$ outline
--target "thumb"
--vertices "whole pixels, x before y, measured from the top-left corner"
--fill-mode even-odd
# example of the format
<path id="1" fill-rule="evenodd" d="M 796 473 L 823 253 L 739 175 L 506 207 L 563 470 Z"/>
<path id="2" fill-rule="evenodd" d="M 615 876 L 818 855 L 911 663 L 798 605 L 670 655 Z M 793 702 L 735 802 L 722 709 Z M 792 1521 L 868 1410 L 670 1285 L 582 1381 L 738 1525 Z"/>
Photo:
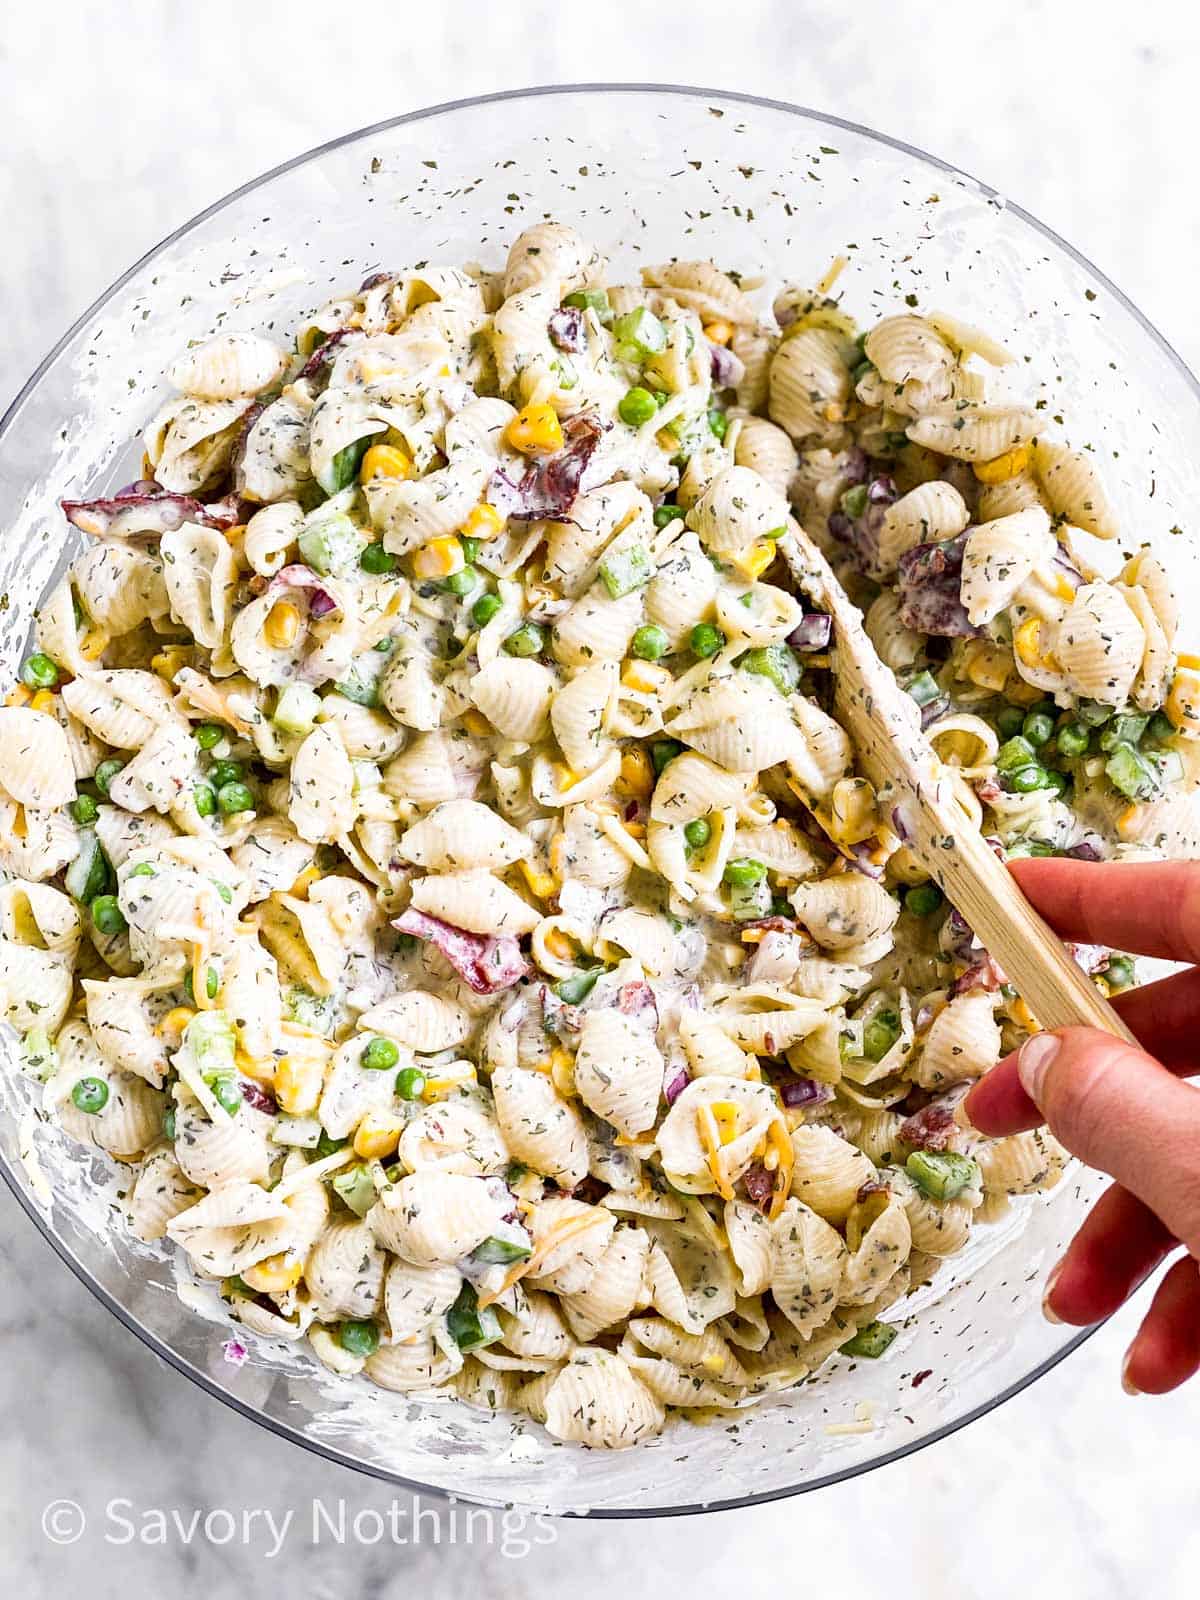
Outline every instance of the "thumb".
<path id="1" fill-rule="evenodd" d="M 1022 1047 L 1016 1060 L 1020 1081 L 1058 1139 L 1086 1164 L 1103 1170 L 1140 1198 L 1194 1255 L 1200 1255 L 1200 1093 L 1136 1047 L 1098 1031 L 1075 1027 L 1033 1035 Z"/>

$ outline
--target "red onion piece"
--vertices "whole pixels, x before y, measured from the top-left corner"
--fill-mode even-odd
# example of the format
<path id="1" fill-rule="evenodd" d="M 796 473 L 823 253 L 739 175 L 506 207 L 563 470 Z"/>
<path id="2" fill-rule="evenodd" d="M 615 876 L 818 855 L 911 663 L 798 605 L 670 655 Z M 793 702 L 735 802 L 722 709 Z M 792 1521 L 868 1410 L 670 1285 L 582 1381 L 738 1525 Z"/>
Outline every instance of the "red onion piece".
<path id="1" fill-rule="evenodd" d="M 298 374 L 298 379 L 309 379 L 317 376 L 332 362 L 336 349 L 349 335 L 353 330 L 345 327 L 336 330 L 315 347 Z"/>
<path id="2" fill-rule="evenodd" d="M 806 1077 L 793 1076 L 777 1084 L 778 1090 L 782 1103 L 789 1108 L 795 1108 L 826 1103 L 834 1098 L 834 1090 L 832 1086 Z"/>
<path id="3" fill-rule="evenodd" d="M 711 375 L 714 388 L 735 388 L 745 376 L 745 368 L 743 362 L 726 347 L 710 343 Z"/>
<path id="4" fill-rule="evenodd" d="M 617 1003 L 618 1009 L 624 1014 L 657 1030 L 658 1022 L 658 1010 L 654 992 L 648 983 L 642 980 L 637 980 L 623 985 L 618 992 Z"/>
<path id="5" fill-rule="evenodd" d="M 253 1108 L 273 1115 L 277 1113 L 278 1107 L 274 1096 L 257 1082 L 247 1079 L 241 1079 L 238 1084 L 244 1101 Z"/>
<path id="6" fill-rule="evenodd" d="M 898 1132 L 900 1140 L 914 1148 L 930 1151 L 945 1151 L 959 1130 L 954 1120 L 953 1107 L 942 1101 L 934 1101 L 905 1119 Z"/>
<path id="7" fill-rule="evenodd" d="M 1106 968 L 1110 959 L 1110 952 L 1107 946 L 1069 941 L 1065 941 L 1065 947 L 1068 953 L 1080 968 L 1089 976 Z"/>
<path id="8" fill-rule="evenodd" d="M 587 345 L 583 311 L 577 307 L 560 307 L 549 316 L 548 323 L 548 331 L 552 341 L 558 349 L 570 353 L 579 353 L 585 350 Z"/>
<path id="9" fill-rule="evenodd" d="M 156 535 L 179 528 L 187 521 L 221 530 L 233 526 L 237 520 L 237 511 L 226 511 L 226 501 L 207 508 L 193 497 L 169 492 L 151 480 L 140 480 L 119 490 L 113 496 L 87 500 L 63 500 L 60 505 L 69 522 L 86 533 L 96 536 Z"/>
<path id="10" fill-rule="evenodd" d="M 824 613 L 815 612 L 805 615 L 797 626 L 787 637 L 787 643 L 795 649 L 804 652 L 813 652 L 822 651 L 829 647 L 833 634 L 833 620 L 831 616 Z"/>
<path id="11" fill-rule="evenodd" d="M 606 425 L 590 414 L 582 413 L 563 423 L 564 447 L 554 454 L 531 461 L 520 478 L 514 482 L 503 470 L 497 470 L 491 478 L 487 498 L 497 510 L 517 521 L 530 521 L 564 518 L 578 494 L 582 478 Z"/>
<path id="12" fill-rule="evenodd" d="M 672 1105 L 691 1080 L 686 1069 L 681 1066 L 664 1081 L 663 1093 L 668 1105 Z"/>
<path id="13" fill-rule="evenodd" d="M 750 1203 L 760 1210 L 765 1211 L 771 1202 L 774 1192 L 774 1177 L 762 1165 L 757 1163 L 750 1166 L 742 1175 L 742 1181 L 746 1196 Z"/>
<path id="14" fill-rule="evenodd" d="M 324 580 L 310 568 L 300 563 L 293 563 L 281 569 L 269 583 L 267 593 L 276 593 L 286 590 L 307 590 L 310 615 L 318 620 L 341 608 L 341 601 L 328 589 Z"/>
<path id="15" fill-rule="evenodd" d="M 945 637 L 977 637 L 981 630 L 971 624 L 960 599 L 960 587 L 965 544 L 969 529 L 955 539 L 918 545 L 904 554 L 898 564 L 898 584 L 901 600 L 899 615 L 904 625 L 924 634 Z"/>
<path id="16" fill-rule="evenodd" d="M 1099 862 L 1103 858 L 1096 846 L 1085 840 L 1067 849 L 1064 854 L 1067 858 L 1091 862 Z"/>
<path id="17" fill-rule="evenodd" d="M 392 922 L 392 927 L 435 945 L 473 991 L 483 994 L 494 994 L 511 987 L 531 970 L 521 953 L 517 939 L 510 935 L 495 937 L 472 933 L 410 908 Z"/>

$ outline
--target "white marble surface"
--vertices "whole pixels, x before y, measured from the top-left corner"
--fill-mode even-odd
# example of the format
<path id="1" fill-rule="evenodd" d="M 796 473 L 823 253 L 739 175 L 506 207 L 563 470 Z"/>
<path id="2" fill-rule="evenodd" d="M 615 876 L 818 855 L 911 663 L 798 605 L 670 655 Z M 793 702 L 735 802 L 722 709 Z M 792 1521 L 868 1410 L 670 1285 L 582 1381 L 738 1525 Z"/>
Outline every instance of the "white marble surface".
<path id="1" fill-rule="evenodd" d="M 1200 19 L 1181 4 L 1011 0 L 1005 8 L 863 0 L 851 8 L 808 0 L 693 1 L 687 8 L 484 3 L 358 8 L 216 0 L 191 8 L 165 0 L 89 5 L 14 8 L 0 42 L 0 205 L 7 224 L 0 265 L 5 331 L 0 396 L 5 402 L 56 336 L 119 271 L 188 215 L 264 168 L 343 131 L 424 104 L 532 81 L 651 78 L 749 90 L 831 110 L 929 148 L 1002 188 L 1099 262 L 1194 363 L 1200 363 L 1200 210 L 1192 156 Z M 200 1394 L 134 1342 L 59 1264 L 5 1196 L 0 1334 L 0 1576 L 33 1600 L 80 1592 L 105 1600 L 138 1588 L 223 1600 L 261 1583 L 311 1596 L 387 1600 L 406 1593 L 609 1596 L 634 1582 L 649 1595 L 684 1577 L 699 1595 L 802 1593 L 1004 1597 L 1044 1591 L 1094 1599 L 1191 1593 L 1200 1547 L 1194 1492 L 1200 1385 L 1173 1400 L 1124 1400 L 1117 1385 L 1119 1356 L 1137 1313 L 1122 1315 L 1080 1354 L 999 1412 L 913 1459 L 813 1497 L 697 1521 L 557 1526 L 555 1543 L 506 1559 L 484 1543 L 433 1546 L 430 1517 L 420 1546 L 310 1539 L 312 1500 L 353 1513 L 387 1510 L 391 1492 L 277 1441 Z M 189 1543 L 175 1530 L 163 1545 L 113 1543 L 155 1508 L 203 1515 L 226 1507 L 297 1513 L 280 1554 L 260 1517 L 247 1544 L 226 1544 L 223 1517 Z M 44 1506 L 58 1497 L 80 1502 L 92 1521 L 77 1544 L 56 1547 L 39 1529 Z M 117 1496 L 133 1503 L 107 1519 L 103 1507 Z"/>

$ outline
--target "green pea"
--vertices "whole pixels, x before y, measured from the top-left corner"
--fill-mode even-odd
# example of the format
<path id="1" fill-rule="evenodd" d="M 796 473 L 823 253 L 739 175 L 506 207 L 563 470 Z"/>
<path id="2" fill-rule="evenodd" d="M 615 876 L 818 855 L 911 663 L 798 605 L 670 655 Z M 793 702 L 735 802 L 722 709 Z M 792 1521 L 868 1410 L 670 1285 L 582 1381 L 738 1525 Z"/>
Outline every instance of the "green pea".
<path id="1" fill-rule="evenodd" d="M 1036 763 L 1005 773 L 1006 784 L 1017 793 L 1029 793 L 1050 786 L 1050 776 L 1044 768 Z"/>
<path id="2" fill-rule="evenodd" d="M 643 387 L 637 386 L 629 389 L 618 404 L 618 414 L 621 420 L 631 427 L 639 427 L 657 414 L 658 406 L 652 393 Z"/>
<path id="3" fill-rule="evenodd" d="M 704 847 L 710 840 L 712 831 L 711 824 L 707 818 L 701 817 L 693 820 L 686 824 L 684 830 L 684 836 L 688 847 L 694 850 Z"/>
<path id="4" fill-rule="evenodd" d="M 1038 711 L 1034 711 L 1025 717 L 1022 727 L 1023 736 L 1036 748 L 1048 743 L 1054 732 L 1054 719 L 1046 714 Z"/>
<path id="5" fill-rule="evenodd" d="M 210 965 L 206 971 L 205 986 L 206 994 L 209 999 L 215 999 L 220 986 L 219 975 L 215 967 Z M 183 985 L 184 992 L 190 1004 L 195 1005 L 194 978 L 190 967 L 185 974 Z"/>
<path id="6" fill-rule="evenodd" d="M 23 682 L 31 689 L 38 690 L 53 687 L 59 681 L 59 671 L 52 659 L 42 652 L 35 652 L 23 664 L 20 675 Z"/>
<path id="7" fill-rule="evenodd" d="M 714 624 L 703 622 L 694 626 L 690 635 L 690 643 L 692 651 L 701 658 L 709 658 L 718 652 L 725 643 L 725 636 Z"/>
<path id="8" fill-rule="evenodd" d="M 395 1067 L 399 1059 L 399 1051 L 395 1042 L 380 1036 L 375 1036 L 368 1042 L 360 1057 L 361 1065 L 368 1070 L 377 1071 L 388 1070 Z"/>
<path id="9" fill-rule="evenodd" d="M 525 622 L 505 639 L 503 646 L 506 653 L 519 658 L 528 658 L 540 654 L 545 645 L 545 637 L 543 629 L 534 622 Z"/>
<path id="10" fill-rule="evenodd" d="M 213 815 L 217 808 L 216 791 L 207 783 L 194 786 L 193 797 L 197 813 L 204 818 Z"/>
<path id="11" fill-rule="evenodd" d="M 395 1087 L 397 1095 L 403 1100 L 412 1101 L 419 1099 L 423 1095 L 426 1085 L 425 1075 L 416 1067 L 406 1067 L 397 1073 Z"/>
<path id="12" fill-rule="evenodd" d="M 232 815 L 253 810 L 255 806 L 255 798 L 250 788 L 243 783 L 237 782 L 224 783 L 218 790 L 216 797 L 218 809 L 225 815 Z"/>
<path id="13" fill-rule="evenodd" d="M 228 783 L 236 783 L 242 781 L 244 774 L 244 769 L 242 763 L 232 760 L 219 760 L 212 763 L 208 776 L 213 785 L 218 789 Z"/>
<path id="14" fill-rule="evenodd" d="M 708 425 L 711 432 L 719 441 L 724 441 L 728 428 L 728 419 L 724 412 L 715 408 L 708 410 L 707 417 Z"/>
<path id="15" fill-rule="evenodd" d="M 894 1326 L 879 1322 L 873 1322 L 860 1330 L 839 1348 L 841 1353 L 852 1358 L 875 1360 L 883 1356 L 897 1335 L 897 1330 Z"/>
<path id="16" fill-rule="evenodd" d="M 923 918 L 930 916 L 940 908 L 943 903 L 943 897 L 939 889 L 932 883 L 924 883 L 909 888 L 905 896 L 905 906 L 913 915 Z"/>
<path id="17" fill-rule="evenodd" d="M 1149 737 L 1159 742 L 1167 742 L 1175 737 L 1176 729 L 1168 716 L 1161 710 L 1154 713 L 1151 719 L 1147 730 Z"/>
<path id="18" fill-rule="evenodd" d="M 240 1110 L 244 1102 L 238 1079 L 227 1073 L 220 1073 L 205 1079 L 218 1102 L 229 1115 L 236 1115 Z"/>
<path id="19" fill-rule="evenodd" d="M 996 714 L 995 723 L 998 733 L 1005 739 L 1009 739 L 1022 732 L 1025 721 L 1025 714 L 1020 707 L 1006 705 Z"/>
<path id="20" fill-rule="evenodd" d="M 119 934 L 128 926 L 116 896 L 109 894 L 96 896 L 91 903 L 91 915 L 96 929 L 102 934 L 109 936 Z"/>
<path id="21" fill-rule="evenodd" d="M 660 775 L 668 764 L 683 752 L 683 745 L 677 741 L 671 740 L 659 740 L 652 743 L 650 752 L 652 761 L 656 774 Z"/>
<path id="22" fill-rule="evenodd" d="M 479 584 L 479 575 L 475 568 L 468 564 L 457 572 L 450 575 L 443 581 L 443 586 L 446 591 L 461 597 L 465 596 L 473 591 Z"/>
<path id="23" fill-rule="evenodd" d="M 97 819 L 99 807 L 94 797 L 86 793 L 81 793 L 71 805 L 71 811 L 75 821 L 81 826 L 89 826 Z"/>
<path id="24" fill-rule="evenodd" d="M 71 1090 L 71 1099 L 76 1108 L 82 1112 L 94 1115 L 102 1111 L 109 1099 L 110 1092 L 108 1084 L 102 1079 L 94 1077 L 85 1077 L 76 1081 Z"/>
<path id="25" fill-rule="evenodd" d="M 125 761 L 115 758 L 111 758 L 99 764 L 94 775 L 94 782 L 101 793 L 107 797 L 110 791 L 111 784 L 116 775 L 123 769 Z"/>
<path id="26" fill-rule="evenodd" d="M 397 565 L 397 557 L 377 541 L 367 545 L 360 554 L 359 563 L 361 569 L 371 575 L 385 575 L 394 571 Z"/>
<path id="27" fill-rule="evenodd" d="M 878 1014 L 865 1025 L 863 1036 L 863 1054 L 866 1059 L 876 1064 L 882 1060 L 892 1048 L 900 1034 L 900 1019 L 895 1013 L 883 1012 Z"/>
<path id="28" fill-rule="evenodd" d="M 637 658 L 654 662 L 668 652 L 670 642 L 666 630 L 655 624 L 646 624 L 637 629 L 631 642 L 631 654 Z"/>
<path id="29" fill-rule="evenodd" d="M 1067 724 L 1057 732 L 1057 744 L 1059 752 L 1062 756 L 1069 758 L 1077 757 L 1086 752 L 1089 742 L 1089 730 L 1081 724 L 1072 722 Z"/>
<path id="30" fill-rule="evenodd" d="M 1103 974 L 1113 989 L 1124 989 L 1133 985 L 1136 978 L 1136 967 L 1133 959 L 1125 956 L 1112 956 Z"/>
<path id="31" fill-rule="evenodd" d="M 1056 769 L 1045 769 L 1044 774 L 1044 787 L 1054 789 L 1060 797 L 1065 796 L 1072 787 L 1072 779 L 1068 774 Z"/>
<path id="32" fill-rule="evenodd" d="M 653 521 L 656 528 L 663 529 L 675 521 L 683 519 L 684 513 L 680 507 L 672 503 L 666 503 L 653 510 Z"/>
<path id="33" fill-rule="evenodd" d="M 211 750 L 225 737 L 225 730 L 218 724 L 211 722 L 201 722 L 193 731 L 193 737 L 200 748 L 205 751 Z"/>
<path id="34" fill-rule="evenodd" d="M 726 884 L 737 887 L 747 887 L 761 882 L 766 879 L 767 871 L 765 864 L 755 859 L 745 857 L 730 859 L 724 868 L 723 879 Z"/>
<path id="35" fill-rule="evenodd" d="M 471 619 L 478 628 L 482 628 L 502 610 L 503 603 L 497 594 L 485 593 L 474 602 L 471 611 Z"/>

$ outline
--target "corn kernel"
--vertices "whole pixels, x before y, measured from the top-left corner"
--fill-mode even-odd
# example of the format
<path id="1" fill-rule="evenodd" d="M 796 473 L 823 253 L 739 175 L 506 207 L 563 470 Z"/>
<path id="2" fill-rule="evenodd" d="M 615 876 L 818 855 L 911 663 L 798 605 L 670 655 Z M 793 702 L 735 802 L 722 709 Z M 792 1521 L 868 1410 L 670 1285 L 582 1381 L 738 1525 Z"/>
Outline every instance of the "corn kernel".
<path id="1" fill-rule="evenodd" d="M 510 423 L 506 431 L 507 440 L 512 447 L 526 454 L 554 453 L 563 447 L 562 429 L 557 415 L 552 406 L 545 404 L 532 404 L 524 407 Z"/>
<path id="2" fill-rule="evenodd" d="M 744 551 L 730 558 L 734 566 L 748 578 L 757 579 L 775 560 L 777 553 L 775 541 L 764 539 L 755 542 Z"/>
<path id="3" fill-rule="evenodd" d="M 577 1091 L 574 1070 L 575 1063 L 573 1055 L 563 1047 L 557 1046 L 551 1051 L 550 1064 L 550 1076 L 555 1087 L 564 1098 L 572 1097 Z"/>
<path id="4" fill-rule="evenodd" d="M 444 536 L 432 540 L 416 551 L 412 558 L 413 574 L 420 579 L 435 579 L 448 577 L 462 570 L 466 564 L 463 550 L 458 538 L 451 536 Z"/>
<path id="5" fill-rule="evenodd" d="M 280 650 L 290 648 L 295 642 L 299 634 L 301 621 L 300 613 L 297 607 L 286 601 L 279 601 L 271 609 L 266 619 L 263 632 L 267 643 L 271 648 Z"/>
<path id="6" fill-rule="evenodd" d="M 492 733 L 491 725 L 486 717 L 477 708 L 470 708 L 463 714 L 463 721 L 464 725 L 470 733 L 478 737 L 487 737 Z"/>
<path id="7" fill-rule="evenodd" d="M 1009 481 L 1025 470 L 1029 463 L 1029 451 L 1027 446 L 1018 445 L 999 456 L 988 461 L 974 462 L 973 467 L 974 475 L 979 482 L 988 485 L 996 485 Z"/>
<path id="8" fill-rule="evenodd" d="M 373 445 L 365 452 L 360 468 L 360 481 L 366 483 L 378 478 L 407 479 L 413 475 L 414 464 L 410 456 L 398 447 L 387 445 Z"/>
<path id="9" fill-rule="evenodd" d="M 263 1085 L 272 1086 L 275 1080 L 276 1060 L 272 1055 L 262 1058 L 252 1056 L 238 1048 L 235 1053 L 236 1066 L 243 1075 Z"/>
<path id="10" fill-rule="evenodd" d="M 295 1251 L 286 1251 L 270 1257 L 242 1271 L 240 1275 L 247 1286 L 258 1293 L 275 1294 L 284 1293 L 296 1287 L 302 1275 L 303 1261 Z"/>
<path id="11" fill-rule="evenodd" d="M 971 683 L 998 693 L 1002 693 L 1012 672 L 1012 662 L 1010 654 L 1001 647 L 984 640 L 972 640 L 963 649 L 963 673 Z"/>
<path id="12" fill-rule="evenodd" d="M 1123 840 L 1130 837 L 1135 826 L 1141 810 L 1135 802 L 1123 810 L 1117 820 L 1117 833 Z"/>
<path id="13" fill-rule="evenodd" d="M 1042 652 L 1041 645 L 1042 622 L 1038 619 L 1032 618 L 1021 624 L 1014 634 L 1014 650 L 1021 662 L 1030 667 L 1040 667 L 1056 671 L 1058 663 L 1051 652 Z"/>
<path id="14" fill-rule="evenodd" d="M 1015 674 L 1010 679 L 1004 693 L 1013 704 L 1031 706 L 1045 698 L 1045 693 L 1034 685 L 1028 683 Z"/>
<path id="15" fill-rule="evenodd" d="M 247 524 L 235 524 L 224 530 L 224 537 L 229 544 L 235 548 L 241 544 L 247 531 Z"/>
<path id="16" fill-rule="evenodd" d="M 656 663 L 632 659 L 626 663 L 622 676 L 622 684 L 629 689 L 650 694 L 660 693 L 670 686 L 673 680 L 669 669 Z"/>
<path id="17" fill-rule="evenodd" d="M 15 838 L 25 840 L 28 836 L 28 821 L 25 806 L 21 804 L 17 804 L 12 823 L 12 832 Z"/>
<path id="18" fill-rule="evenodd" d="M 175 675 L 184 667 L 190 665 L 191 653 L 187 646 L 169 646 L 158 653 L 151 659 L 151 669 L 158 676 L 168 682 L 173 682 Z"/>
<path id="19" fill-rule="evenodd" d="M 554 928 L 545 937 L 544 941 L 545 947 L 551 955 L 562 961 L 572 961 L 576 954 L 576 947 L 567 934 L 560 929 Z"/>
<path id="20" fill-rule="evenodd" d="M 555 894 L 559 887 L 559 880 L 551 873 L 542 868 L 536 861 L 522 859 L 518 865 L 532 893 L 539 899 L 545 899 Z"/>
<path id="21" fill-rule="evenodd" d="M 653 764 L 647 752 L 638 745 L 625 751 L 622 756 L 620 770 L 620 780 L 623 787 L 628 793 L 639 799 L 647 799 L 653 791 L 655 780 Z"/>
<path id="22" fill-rule="evenodd" d="M 718 1132 L 719 1142 L 723 1146 L 732 1142 L 737 1134 L 739 1118 L 739 1107 L 735 1102 L 715 1101 L 708 1105 Z"/>
<path id="23" fill-rule="evenodd" d="M 55 706 L 55 696 L 49 689 L 43 689 L 35 693 L 30 703 L 30 708 L 39 712 L 52 714 Z"/>
<path id="24" fill-rule="evenodd" d="M 501 532 L 504 525 L 504 518 L 496 508 L 487 502 L 482 502 L 473 508 L 464 520 L 460 531 L 463 535 L 485 542 L 495 537 Z"/>
<path id="25" fill-rule="evenodd" d="M 734 330 L 728 322 L 722 319 L 716 319 L 703 325 L 703 331 L 705 336 L 711 343 L 726 346 L 731 342 Z"/>
<path id="26" fill-rule="evenodd" d="M 81 638 L 79 642 L 80 653 L 86 660 L 97 660 L 108 647 L 110 640 L 109 634 L 101 628 L 95 627 L 88 630 Z"/>
<path id="27" fill-rule="evenodd" d="M 386 1112 L 368 1111 L 359 1124 L 354 1136 L 353 1147 L 355 1154 L 364 1159 L 380 1159 L 395 1152 L 405 1125 L 403 1121 Z"/>
<path id="28" fill-rule="evenodd" d="M 306 1115 L 315 1111 L 320 1100 L 324 1079 L 323 1064 L 318 1057 L 287 1055 L 279 1061 L 275 1074 L 275 1096 L 282 1110 L 290 1115 Z"/>
<path id="29" fill-rule="evenodd" d="M 1032 1013 L 1024 999 L 1018 997 L 1011 1005 L 1011 1014 L 1015 1023 L 1030 1033 L 1042 1032 L 1041 1024 Z"/>
<path id="30" fill-rule="evenodd" d="M 477 1074 L 472 1064 L 468 1062 L 455 1063 L 460 1070 L 455 1074 L 427 1077 L 422 1097 L 428 1103 L 436 1102 L 460 1091 L 463 1087 L 477 1081 Z"/>
<path id="31" fill-rule="evenodd" d="M 160 1034 L 170 1033 L 182 1035 L 183 1031 L 196 1014 L 194 1010 L 185 1006 L 178 1006 L 166 1013 L 159 1023 L 156 1031 Z"/>
<path id="32" fill-rule="evenodd" d="M 1200 683 L 1188 670 L 1176 674 L 1164 706 L 1164 711 L 1177 731 L 1187 736 L 1194 736 L 1200 726 Z"/>

